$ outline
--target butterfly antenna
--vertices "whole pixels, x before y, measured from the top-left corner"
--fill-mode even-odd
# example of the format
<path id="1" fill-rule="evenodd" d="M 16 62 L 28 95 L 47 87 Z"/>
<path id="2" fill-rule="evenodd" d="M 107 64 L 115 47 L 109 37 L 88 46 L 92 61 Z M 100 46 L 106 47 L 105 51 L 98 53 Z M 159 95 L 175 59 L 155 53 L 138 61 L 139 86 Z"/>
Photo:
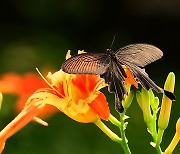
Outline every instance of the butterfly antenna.
<path id="1" fill-rule="evenodd" d="M 116 36 L 117 35 L 114 35 L 110 48 L 111 49 L 114 43 Z"/>

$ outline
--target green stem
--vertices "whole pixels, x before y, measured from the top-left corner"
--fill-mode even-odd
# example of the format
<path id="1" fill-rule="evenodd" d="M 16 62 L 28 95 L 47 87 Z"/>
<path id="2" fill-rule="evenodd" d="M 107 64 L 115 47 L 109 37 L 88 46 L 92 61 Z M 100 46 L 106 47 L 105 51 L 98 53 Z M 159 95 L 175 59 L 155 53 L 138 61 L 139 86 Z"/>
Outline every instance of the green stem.
<path id="1" fill-rule="evenodd" d="M 160 145 L 161 141 L 162 143 L 162 139 L 164 132 L 165 131 L 159 128 L 158 131 L 156 144 L 159 145 Z"/>
<path id="2" fill-rule="evenodd" d="M 152 136 L 155 143 L 156 143 L 157 137 L 157 131 L 156 120 L 157 112 L 156 110 L 153 114 L 152 123 Z"/>
<path id="3" fill-rule="evenodd" d="M 118 127 L 120 127 L 121 124 L 120 121 L 117 120 L 114 116 L 110 114 L 109 119 L 108 119 L 110 122 Z"/>
<path id="4" fill-rule="evenodd" d="M 153 113 L 152 126 L 152 133 L 151 133 L 153 140 L 154 141 L 156 150 L 158 154 L 163 154 L 162 150 L 161 149 L 160 144 L 157 144 L 157 137 L 158 139 L 157 135 L 158 137 L 157 133 L 157 129 L 156 122 L 157 111 L 154 111 Z"/>
<path id="5" fill-rule="evenodd" d="M 120 114 L 120 118 L 121 124 L 119 128 L 120 128 L 120 130 L 122 141 L 122 146 L 125 153 L 126 154 L 131 154 L 131 152 L 128 145 L 128 142 L 125 135 L 124 124 L 124 118 L 125 112 L 124 112 Z"/>
<path id="6" fill-rule="evenodd" d="M 161 151 L 160 143 L 161 143 L 164 131 L 164 130 L 159 129 L 158 132 L 158 134 L 156 136 L 156 140 L 154 139 L 155 144 L 156 142 L 156 147 L 155 147 L 158 154 L 163 154 L 162 149 Z"/>
<path id="7" fill-rule="evenodd" d="M 156 120 L 156 116 L 157 114 L 156 113 L 158 112 L 154 111 L 153 110 L 153 114 L 152 119 L 150 123 L 146 123 L 147 125 L 148 130 L 151 135 L 153 139 L 153 142 L 156 143 L 157 139 L 157 133 Z"/>
<path id="8" fill-rule="evenodd" d="M 163 154 L 162 150 L 161 149 L 160 145 L 156 145 L 156 150 L 158 154 Z"/>
<path id="9" fill-rule="evenodd" d="M 113 132 L 99 119 L 94 122 L 106 135 L 114 141 L 119 143 L 122 144 L 122 139 L 120 138 Z"/>

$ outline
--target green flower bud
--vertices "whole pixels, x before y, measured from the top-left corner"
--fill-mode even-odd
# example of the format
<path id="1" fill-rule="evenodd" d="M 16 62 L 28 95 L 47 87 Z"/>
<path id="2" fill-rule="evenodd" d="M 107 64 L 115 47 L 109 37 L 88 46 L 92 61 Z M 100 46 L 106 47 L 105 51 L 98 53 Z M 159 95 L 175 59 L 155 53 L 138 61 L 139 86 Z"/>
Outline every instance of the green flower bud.
<path id="1" fill-rule="evenodd" d="M 142 89 L 140 94 L 138 91 L 136 95 L 138 103 L 140 106 L 143 112 L 144 120 L 145 121 L 147 125 L 151 122 L 152 118 L 151 110 L 150 105 L 150 96 L 148 91 L 144 89 Z"/>

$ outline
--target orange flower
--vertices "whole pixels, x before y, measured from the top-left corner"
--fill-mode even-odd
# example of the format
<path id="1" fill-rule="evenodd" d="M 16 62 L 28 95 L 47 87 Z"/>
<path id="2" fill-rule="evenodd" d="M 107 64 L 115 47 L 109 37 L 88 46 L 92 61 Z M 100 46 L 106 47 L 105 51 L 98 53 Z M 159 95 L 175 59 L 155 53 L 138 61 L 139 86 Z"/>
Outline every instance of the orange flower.
<path id="1" fill-rule="evenodd" d="M 108 104 L 104 95 L 104 94 L 99 91 L 101 88 L 105 86 L 104 81 L 103 79 L 96 75 L 77 75 L 67 74 L 60 70 L 60 71 L 53 73 L 55 74 L 49 73 L 47 77 L 51 88 L 46 88 L 38 90 L 38 91 L 29 98 L 26 105 L 31 103 L 32 101 L 37 100 L 41 100 L 43 103 L 55 106 L 56 107 L 61 111 L 74 120 L 85 123 L 94 122 L 97 118 L 101 118 L 102 119 L 107 120 L 110 114 Z"/>
<path id="2" fill-rule="evenodd" d="M 7 94 L 13 94 L 18 96 L 16 107 L 17 112 L 21 112 L 24 107 L 26 101 L 37 89 L 42 88 L 48 87 L 48 86 L 42 79 L 39 75 L 32 72 L 29 72 L 22 75 L 20 75 L 16 73 L 7 73 L 2 76 L 0 80 L 0 92 Z M 55 108 L 51 106 L 48 106 L 40 115 L 40 117 L 45 117 L 50 115 L 55 112 Z M 48 115 L 47 113 L 48 111 Z"/>
<path id="3" fill-rule="evenodd" d="M 49 73 L 46 81 L 50 87 L 48 88 L 42 88 L 38 90 L 32 95 L 29 98 L 26 102 L 24 109 L 19 113 L 16 118 L 9 123 L 0 133 L 0 152 L 2 151 L 4 146 L 7 139 L 31 121 L 34 120 L 46 126 L 49 124 L 36 117 L 42 112 L 43 112 L 46 106 L 49 105 L 55 106 L 58 109 L 74 120 L 79 122 L 86 123 L 94 123 L 101 118 L 101 119 L 108 120 L 110 113 L 108 105 L 106 98 L 103 93 L 99 91 L 102 87 L 106 86 L 103 79 L 96 75 L 78 75 L 66 74 L 61 70 L 53 74 Z M 34 84 L 36 83 L 31 83 Z"/>

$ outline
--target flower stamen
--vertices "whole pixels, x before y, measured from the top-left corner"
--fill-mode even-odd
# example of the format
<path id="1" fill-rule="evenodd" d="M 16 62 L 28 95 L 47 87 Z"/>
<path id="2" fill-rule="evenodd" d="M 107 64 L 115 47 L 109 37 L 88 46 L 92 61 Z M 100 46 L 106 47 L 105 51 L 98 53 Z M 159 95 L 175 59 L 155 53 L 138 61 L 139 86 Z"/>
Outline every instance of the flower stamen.
<path id="1" fill-rule="evenodd" d="M 40 69 L 36 68 L 37 71 L 44 81 L 55 91 L 63 98 L 66 96 L 64 96 L 60 93 L 59 92 L 59 91 L 54 88 L 45 78 L 39 70 Z"/>

